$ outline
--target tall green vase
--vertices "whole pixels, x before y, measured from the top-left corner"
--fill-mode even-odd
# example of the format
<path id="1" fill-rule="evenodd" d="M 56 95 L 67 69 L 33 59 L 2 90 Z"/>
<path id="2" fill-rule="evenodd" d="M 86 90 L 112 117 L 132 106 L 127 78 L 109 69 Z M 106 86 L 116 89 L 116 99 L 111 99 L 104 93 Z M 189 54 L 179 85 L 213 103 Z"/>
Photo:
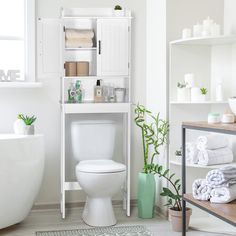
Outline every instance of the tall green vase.
<path id="1" fill-rule="evenodd" d="M 154 214 L 155 199 L 156 185 L 155 178 L 153 174 L 151 174 L 139 173 L 138 190 L 138 216 L 141 218 L 145 219 L 149 219 L 153 218 Z"/>

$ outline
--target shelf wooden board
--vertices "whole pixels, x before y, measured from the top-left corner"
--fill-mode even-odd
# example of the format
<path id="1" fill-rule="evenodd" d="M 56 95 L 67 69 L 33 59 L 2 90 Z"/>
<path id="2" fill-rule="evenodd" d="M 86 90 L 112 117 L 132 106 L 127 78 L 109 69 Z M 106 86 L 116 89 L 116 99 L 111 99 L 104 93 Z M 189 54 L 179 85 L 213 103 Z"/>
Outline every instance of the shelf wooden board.
<path id="1" fill-rule="evenodd" d="M 79 104 L 62 104 L 62 107 L 65 114 L 73 114 L 92 113 L 126 113 L 130 112 L 131 107 L 131 103 L 83 103 Z"/>
<path id="2" fill-rule="evenodd" d="M 0 88 L 40 88 L 42 87 L 42 83 L 38 82 L 0 82 Z"/>
<path id="3" fill-rule="evenodd" d="M 95 47 L 91 47 L 93 48 L 65 48 L 66 51 L 80 51 L 93 50 L 97 50 L 97 48 Z"/>
<path id="4" fill-rule="evenodd" d="M 236 200 L 230 203 L 226 204 L 215 204 L 211 203 L 208 201 L 200 201 L 193 198 L 192 194 L 185 194 L 184 196 L 184 200 L 207 212 L 227 222 L 232 225 L 236 226 Z"/>
<path id="5" fill-rule="evenodd" d="M 206 166 L 195 164 L 188 164 L 187 162 L 186 167 L 191 168 L 195 168 L 210 169 L 216 169 L 228 166 L 235 166 L 236 168 L 236 163 L 235 162 L 226 164 L 214 165 Z M 170 164 L 178 166 L 182 166 L 182 163 L 175 160 L 171 160 L 170 163 Z"/>
<path id="6" fill-rule="evenodd" d="M 212 101 L 196 102 L 185 102 L 171 101 L 170 104 L 173 105 L 204 105 L 219 104 L 228 104 L 228 101 L 218 101 L 220 102 L 216 101 Z"/>
<path id="7" fill-rule="evenodd" d="M 223 123 L 215 124 L 208 124 L 208 122 L 206 121 L 198 121 L 196 122 L 184 122 L 182 123 L 183 127 L 184 127 L 188 129 L 193 129 L 207 131 L 212 132 L 229 133 L 236 134 L 236 123 L 232 124 L 221 124 Z"/>
<path id="8" fill-rule="evenodd" d="M 203 37 L 195 38 L 181 39 L 170 42 L 170 45 L 206 45 L 210 46 L 215 45 L 232 44 L 236 44 L 236 35 L 228 36 L 221 35 L 223 36 L 213 37 Z"/>

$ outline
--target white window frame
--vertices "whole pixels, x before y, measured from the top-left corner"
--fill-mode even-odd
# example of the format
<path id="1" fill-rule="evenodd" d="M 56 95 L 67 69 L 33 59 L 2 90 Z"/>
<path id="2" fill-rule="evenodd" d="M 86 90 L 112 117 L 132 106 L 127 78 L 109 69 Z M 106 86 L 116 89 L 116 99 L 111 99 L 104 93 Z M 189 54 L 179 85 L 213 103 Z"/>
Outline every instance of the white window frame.
<path id="1" fill-rule="evenodd" d="M 36 18 L 35 10 L 36 12 L 35 5 L 35 0 L 25 0 L 25 8 L 26 6 L 25 13 L 25 37 L 24 41 L 25 49 L 25 69 L 24 82 L 35 82 L 36 80 L 36 71 L 35 67 L 36 61 L 36 28 L 36 21 L 35 16 Z"/>

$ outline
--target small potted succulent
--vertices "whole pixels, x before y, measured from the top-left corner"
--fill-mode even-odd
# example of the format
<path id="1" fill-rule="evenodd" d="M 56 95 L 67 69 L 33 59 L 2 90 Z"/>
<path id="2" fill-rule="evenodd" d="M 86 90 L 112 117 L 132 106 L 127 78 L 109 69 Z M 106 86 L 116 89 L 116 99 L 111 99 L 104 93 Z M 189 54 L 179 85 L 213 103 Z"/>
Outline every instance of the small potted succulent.
<path id="1" fill-rule="evenodd" d="M 206 101 L 207 93 L 207 91 L 208 93 L 207 88 L 200 88 L 201 94 L 200 99 L 201 97 L 201 101 L 204 101 L 202 102 Z"/>
<path id="2" fill-rule="evenodd" d="M 25 125 L 24 130 L 24 135 L 34 135 L 35 131 L 33 123 L 35 122 L 37 118 L 34 116 L 32 116 L 30 117 L 26 115 L 25 117 L 23 114 L 19 114 L 18 116 L 18 120 L 22 120 L 23 121 Z"/>
<path id="3" fill-rule="evenodd" d="M 114 8 L 114 16 L 120 17 L 124 16 L 124 11 L 120 5 L 116 5 Z"/>
<path id="4" fill-rule="evenodd" d="M 181 162 L 182 154 L 182 150 L 180 149 L 181 150 L 176 150 L 175 152 L 176 160 L 179 162 Z"/>
<path id="5" fill-rule="evenodd" d="M 177 85 L 177 101 L 180 102 L 185 102 L 190 100 L 190 89 L 186 87 L 186 85 L 187 84 L 183 83 L 178 82 Z"/>
<path id="6" fill-rule="evenodd" d="M 154 173 L 158 175 L 158 176 L 167 180 L 169 184 L 169 188 L 165 187 L 164 186 L 160 195 L 164 197 L 168 197 L 168 200 L 166 205 L 164 205 L 169 207 L 169 213 L 170 219 L 172 226 L 173 231 L 177 232 L 181 232 L 182 230 L 182 205 L 181 201 L 182 197 L 180 193 L 181 189 L 180 179 L 176 179 L 174 178 L 175 174 L 174 173 L 170 173 L 169 169 L 164 170 L 164 168 L 160 165 L 156 165 L 154 169 Z M 188 230 L 189 225 L 190 217 L 192 213 L 192 209 L 188 208 L 186 208 L 186 230 Z"/>

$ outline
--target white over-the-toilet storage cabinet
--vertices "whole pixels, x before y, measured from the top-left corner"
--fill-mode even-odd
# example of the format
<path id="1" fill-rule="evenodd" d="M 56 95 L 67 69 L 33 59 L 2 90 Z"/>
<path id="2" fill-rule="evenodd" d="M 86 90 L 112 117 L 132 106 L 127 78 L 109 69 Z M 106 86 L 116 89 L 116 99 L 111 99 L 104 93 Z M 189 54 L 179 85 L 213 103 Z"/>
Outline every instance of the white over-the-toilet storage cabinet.
<path id="1" fill-rule="evenodd" d="M 123 160 L 127 168 L 127 173 L 125 185 L 123 191 L 123 205 L 129 217 L 130 213 L 130 142 L 131 110 L 131 62 L 130 58 L 131 52 L 131 12 L 126 10 L 123 16 L 119 17 L 115 16 L 112 8 L 74 8 L 69 9 L 62 9 L 61 19 L 39 19 L 38 24 L 38 69 L 37 73 L 39 78 L 54 78 L 60 81 L 61 95 L 60 99 L 61 109 L 61 209 L 62 217 L 65 218 L 65 192 L 72 190 L 80 190 L 81 188 L 77 181 L 72 181 L 66 177 L 66 164 L 69 148 L 67 143 L 69 128 L 68 121 L 79 117 L 83 117 L 87 115 L 97 117 L 101 115 L 104 117 L 109 115 L 121 117 L 123 141 L 122 145 L 123 149 L 122 152 Z M 115 87 L 125 88 L 126 94 L 124 102 L 120 103 L 94 103 L 93 99 L 94 93 L 94 87 L 98 79 L 102 80 L 104 84 L 111 84 Z M 92 29 L 95 35 L 93 42 L 93 47 L 87 48 L 69 48 L 65 46 L 65 32 L 67 28 L 78 29 Z M 70 61 L 89 61 L 89 76 L 66 76 L 65 69 L 65 62 Z M 83 103 L 68 103 L 68 90 L 71 82 L 75 82 L 76 80 L 80 80 L 83 88 Z"/>

